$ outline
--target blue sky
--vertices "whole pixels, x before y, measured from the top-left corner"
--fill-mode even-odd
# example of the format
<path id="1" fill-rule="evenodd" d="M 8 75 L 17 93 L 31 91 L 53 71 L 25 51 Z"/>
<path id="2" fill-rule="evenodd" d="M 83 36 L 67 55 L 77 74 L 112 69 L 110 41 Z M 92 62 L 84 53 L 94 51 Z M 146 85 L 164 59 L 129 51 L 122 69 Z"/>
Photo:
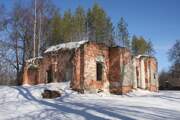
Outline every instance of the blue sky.
<path id="1" fill-rule="evenodd" d="M 51 0 L 61 9 L 59 10 L 63 11 L 70 8 L 70 9 L 74 10 L 78 5 L 80 5 L 87 9 L 93 6 L 94 3 L 99 3 L 100 6 L 104 8 L 108 15 L 112 20 L 114 24 L 116 24 L 122 15 L 125 19 L 128 24 L 128 29 L 131 36 L 135 34 L 140 36 L 141 35 L 145 37 L 146 39 L 150 39 L 153 43 L 156 51 L 156 56 L 158 60 L 159 66 L 159 70 L 163 69 L 167 70 L 170 64 L 168 61 L 167 54 L 168 49 L 175 43 L 175 40 L 180 39 L 180 0 Z M 13 0 L 1 0 L 0 3 L 4 3 L 8 8 L 11 8 L 13 4 Z"/>

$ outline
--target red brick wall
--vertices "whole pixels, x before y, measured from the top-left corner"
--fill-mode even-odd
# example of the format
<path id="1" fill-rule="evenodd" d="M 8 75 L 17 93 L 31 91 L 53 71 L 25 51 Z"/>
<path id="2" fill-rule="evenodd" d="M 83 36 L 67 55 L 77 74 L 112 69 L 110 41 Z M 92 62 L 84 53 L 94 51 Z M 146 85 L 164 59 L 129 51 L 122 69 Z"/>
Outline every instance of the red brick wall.
<path id="1" fill-rule="evenodd" d="M 109 75 L 110 88 L 110 92 L 116 94 L 122 94 L 122 82 L 120 82 L 121 77 L 120 74 L 120 59 L 119 48 L 110 48 L 110 52 L 109 57 L 110 60 L 109 65 L 110 65 L 109 69 L 110 69 L 109 74 L 110 76 Z"/>
<path id="2" fill-rule="evenodd" d="M 112 93 L 119 94 L 123 94 L 128 92 L 132 89 L 132 85 L 124 80 L 128 79 L 125 77 L 127 76 L 122 76 L 124 75 L 119 71 L 124 71 L 122 70 L 123 66 L 124 66 L 130 63 L 131 59 L 131 55 L 129 50 L 125 48 L 122 48 L 116 47 L 114 48 L 110 48 L 109 58 L 110 60 L 110 64 L 109 62 L 110 68 L 109 66 L 110 72 L 109 70 L 110 74 L 109 78 L 110 84 L 110 92 Z M 128 73 L 123 74 L 126 75 Z"/>
<path id="3" fill-rule="evenodd" d="M 81 63 L 82 57 L 81 59 L 82 55 L 81 57 L 81 52 L 83 49 L 78 48 L 75 52 L 72 62 L 73 62 L 73 78 L 71 82 L 71 88 L 75 90 L 79 90 L 83 88 L 81 88 L 82 86 L 80 84 L 82 76 L 81 78 L 81 71 L 82 67 Z"/>
<path id="4" fill-rule="evenodd" d="M 39 66 L 37 71 L 29 71 L 27 65 L 31 63 L 25 63 L 27 64 L 25 68 L 23 83 L 33 84 L 46 83 L 47 81 L 47 77 L 46 72 L 49 68 L 49 66 L 52 66 L 54 82 L 59 82 L 65 80 L 65 74 L 68 66 L 72 63 L 73 74 L 71 84 L 71 88 L 75 90 L 79 90 L 83 89 L 90 90 L 96 90 L 100 89 L 109 91 L 116 94 L 124 94 L 132 90 L 132 83 L 130 83 L 128 77 L 131 71 L 126 69 L 125 77 L 121 72 L 123 70 L 123 66 L 128 66 L 132 61 L 131 55 L 130 51 L 126 48 L 120 48 L 116 47 L 112 48 L 109 48 L 103 44 L 99 44 L 91 42 L 89 42 L 74 50 L 61 50 L 54 54 L 45 54 L 43 59 L 35 61 Z M 98 61 L 102 62 L 104 66 L 103 79 L 102 81 L 98 81 L 96 77 L 97 77 L 96 72 L 97 74 L 96 62 Z M 145 71 L 147 75 L 147 67 L 149 63 L 152 68 L 152 72 L 157 72 L 157 63 L 154 58 L 150 58 L 144 61 L 145 65 Z M 150 80 L 152 79 L 146 75 L 146 82 L 148 90 L 155 91 L 158 87 L 156 82 Z M 140 67 L 139 60 L 138 58 L 136 62 L 138 68 Z"/>
<path id="5" fill-rule="evenodd" d="M 122 94 L 125 94 L 132 91 L 132 86 L 122 86 Z"/>
<path id="6" fill-rule="evenodd" d="M 107 47 L 103 44 L 99 44 L 93 43 L 92 42 L 84 45 L 84 85 L 85 89 L 101 89 L 110 91 L 109 90 L 109 48 Z M 103 80 L 101 81 L 97 81 L 96 74 L 96 63 L 97 61 L 101 61 L 104 66 L 103 71 Z"/>
<path id="7" fill-rule="evenodd" d="M 53 54 L 46 54 L 44 57 L 43 62 L 44 62 L 41 71 L 42 69 L 41 74 L 42 72 L 41 76 L 42 75 L 41 79 L 45 81 L 47 80 L 46 72 L 49 68 L 49 66 L 52 66 L 53 76 L 53 81 L 55 82 L 59 82 L 64 81 L 66 80 L 65 76 L 67 68 L 70 64 L 74 64 L 72 62 L 72 58 L 74 55 L 74 51 L 72 50 L 60 50 L 62 51 L 58 51 L 58 53 L 51 55 Z M 72 68 L 73 70 L 73 67 Z"/>
<path id="8" fill-rule="evenodd" d="M 155 74 L 156 79 L 154 79 L 154 75 L 153 74 L 151 80 L 153 81 L 150 81 L 151 85 L 152 88 L 152 86 L 156 87 L 156 89 L 157 91 L 159 86 L 158 79 L 158 71 L 157 73 L 158 69 L 158 65 L 156 59 L 152 57 L 153 58 L 150 58 L 151 63 L 150 61 L 151 69 L 152 74 L 156 73 Z"/>
<path id="9" fill-rule="evenodd" d="M 103 44 L 98 44 L 94 43 L 90 42 L 92 43 L 88 43 L 82 46 L 76 50 L 73 60 L 74 68 L 74 74 L 72 82 L 71 80 L 71 85 L 72 89 L 76 90 L 83 89 L 88 90 L 92 90 L 103 89 L 104 90 L 109 88 L 109 84 L 108 86 L 109 80 L 109 48 L 107 47 Z M 97 81 L 96 78 L 96 61 L 99 56 L 103 57 L 104 61 L 103 60 L 104 67 L 103 81 Z"/>
<path id="10" fill-rule="evenodd" d="M 120 69 L 120 59 L 119 48 L 110 48 L 110 53 L 109 57 L 110 61 L 109 65 L 110 65 L 109 69 L 111 70 L 109 72 L 110 76 L 110 82 L 117 82 L 115 81 L 120 80 L 120 71 L 119 73 Z"/>
<path id="11" fill-rule="evenodd" d="M 145 81 L 145 85 L 146 87 L 144 88 L 149 90 L 152 89 L 152 86 L 156 86 L 156 90 L 158 87 L 158 79 L 156 79 L 158 78 L 154 79 L 154 74 L 158 75 L 157 74 L 157 63 L 155 58 L 146 56 L 142 56 L 142 57 L 136 59 L 136 64 L 138 72 L 137 70 L 136 73 L 137 75 L 141 75 L 138 73 L 142 72 L 140 70 L 141 65 L 140 62 L 142 59 L 144 62 Z M 140 83 L 140 76 L 137 76 L 137 78 L 139 81 Z M 157 77 L 159 76 L 155 76 Z M 140 87 L 139 85 L 138 87 Z M 154 87 L 153 88 L 154 90 Z"/>
<path id="12" fill-rule="evenodd" d="M 47 69 L 48 71 L 49 67 L 52 67 L 52 71 L 53 81 L 51 82 L 57 82 L 64 81 L 65 79 L 65 75 L 67 67 L 72 61 L 72 56 L 74 55 L 74 51 L 73 50 L 71 51 L 66 50 L 62 51 L 59 51 L 59 53 L 53 54 L 45 54 L 45 56 L 40 61 L 39 59 L 35 60 L 35 64 L 38 65 L 38 70 L 31 70 L 30 72 L 28 68 L 29 64 L 33 64 L 30 62 L 26 62 L 26 65 L 23 77 L 23 84 L 34 84 L 47 83 Z"/>
<path id="13" fill-rule="evenodd" d="M 150 85 L 149 89 L 147 90 L 151 91 L 156 92 L 158 91 L 158 89 L 157 85 Z"/>

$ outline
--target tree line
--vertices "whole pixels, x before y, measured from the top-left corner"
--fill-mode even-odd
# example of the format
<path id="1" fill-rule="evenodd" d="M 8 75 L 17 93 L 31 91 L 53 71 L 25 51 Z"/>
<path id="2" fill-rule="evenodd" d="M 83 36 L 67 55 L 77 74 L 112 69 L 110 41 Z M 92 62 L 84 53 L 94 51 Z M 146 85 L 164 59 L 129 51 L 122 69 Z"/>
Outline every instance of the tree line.
<path id="1" fill-rule="evenodd" d="M 46 48 L 47 49 L 50 45 L 55 45 L 61 43 L 85 40 L 93 41 L 103 43 L 109 46 L 117 46 L 126 47 L 133 51 L 134 55 L 140 54 L 144 54 L 153 55 L 154 53 L 152 42 L 147 40 L 141 36 L 139 37 L 134 35 L 133 37 L 130 36 L 128 30 L 128 25 L 122 16 L 118 23 L 114 25 L 104 9 L 99 5 L 95 3 L 92 7 L 86 10 L 82 6 L 78 6 L 73 12 L 71 9 L 66 10 L 63 12 L 50 0 L 35 0 L 25 1 L 15 0 L 12 8 L 8 11 L 2 4 L 0 7 L 0 32 L 1 36 L 0 43 L 0 66 L 1 81 L 9 81 L 15 79 L 20 85 L 22 78 L 24 65 L 26 60 L 34 57 L 41 56 Z"/>
<path id="2" fill-rule="evenodd" d="M 159 77 L 160 89 L 173 89 L 180 90 L 180 40 L 176 40 L 176 42 L 174 44 L 169 50 L 167 54 L 170 62 L 171 62 L 171 65 L 168 70 L 162 70 L 160 73 Z"/>

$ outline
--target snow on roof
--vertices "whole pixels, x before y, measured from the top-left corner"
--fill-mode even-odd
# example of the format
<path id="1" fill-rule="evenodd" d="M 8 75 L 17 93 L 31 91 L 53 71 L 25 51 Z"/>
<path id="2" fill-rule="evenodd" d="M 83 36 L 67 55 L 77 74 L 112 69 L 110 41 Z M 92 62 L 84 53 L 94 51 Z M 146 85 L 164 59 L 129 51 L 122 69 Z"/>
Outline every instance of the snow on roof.
<path id="1" fill-rule="evenodd" d="M 137 55 L 136 58 L 145 57 L 151 57 L 148 55 Z"/>
<path id="2" fill-rule="evenodd" d="M 35 57 L 27 60 L 26 62 L 32 63 L 33 62 L 38 59 L 42 59 L 44 57 L 40 56 L 39 57 Z"/>
<path id="3" fill-rule="evenodd" d="M 88 43 L 88 40 L 85 40 L 77 42 L 72 42 L 64 43 L 49 47 L 44 53 L 53 52 L 53 51 L 57 51 L 64 48 L 65 50 L 65 48 L 68 49 L 72 49 L 79 48 L 81 45 L 86 43 L 87 41 Z"/>

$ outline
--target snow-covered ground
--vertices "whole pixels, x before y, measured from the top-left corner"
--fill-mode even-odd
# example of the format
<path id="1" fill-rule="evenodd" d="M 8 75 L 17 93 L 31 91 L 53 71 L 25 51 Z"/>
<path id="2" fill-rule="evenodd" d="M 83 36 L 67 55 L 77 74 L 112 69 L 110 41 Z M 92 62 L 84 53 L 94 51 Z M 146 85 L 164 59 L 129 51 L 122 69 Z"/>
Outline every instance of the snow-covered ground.
<path id="1" fill-rule="evenodd" d="M 180 120 L 180 91 L 161 91 L 157 93 L 154 93 L 146 91 L 138 90 L 123 96 L 119 95 L 103 94 L 102 93 L 96 94 L 79 94 L 70 90 L 66 83 L 53 83 L 48 85 L 26 86 L 10 86 L 12 87 L 4 86 L 0 86 L 0 120 L 15 120 L 13 119 L 20 120 L 117 120 L 121 119 L 125 120 L 144 119 L 165 120 L 170 119 L 175 119 Z M 41 99 L 41 92 L 47 88 L 61 91 L 62 97 L 55 99 Z"/>

